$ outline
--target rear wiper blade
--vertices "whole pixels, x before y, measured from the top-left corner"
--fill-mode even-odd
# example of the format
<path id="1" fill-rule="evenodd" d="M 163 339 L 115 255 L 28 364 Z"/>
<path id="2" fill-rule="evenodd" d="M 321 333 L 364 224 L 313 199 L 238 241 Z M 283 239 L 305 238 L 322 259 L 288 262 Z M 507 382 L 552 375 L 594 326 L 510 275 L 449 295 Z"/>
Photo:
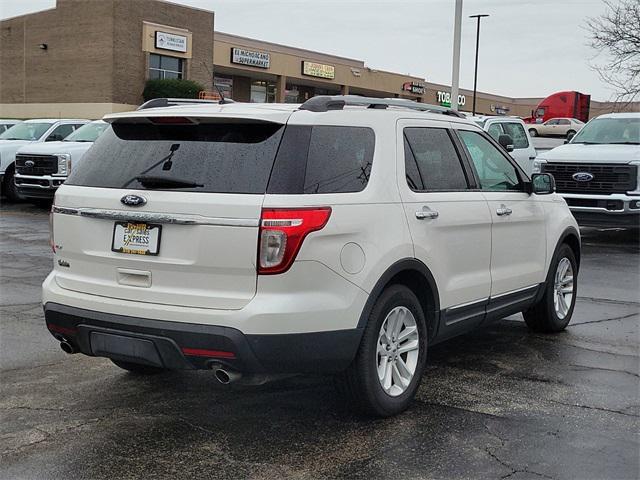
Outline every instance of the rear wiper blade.
<path id="1" fill-rule="evenodd" d="M 158 188 L 195 188 L 204 187 L 204 184 L 199 184 L 193 181 L 183 179 L 159 176 L 151 176 L 141 175 L 134 178 L 146 188 L 151 188 L 149 189 Z"/>

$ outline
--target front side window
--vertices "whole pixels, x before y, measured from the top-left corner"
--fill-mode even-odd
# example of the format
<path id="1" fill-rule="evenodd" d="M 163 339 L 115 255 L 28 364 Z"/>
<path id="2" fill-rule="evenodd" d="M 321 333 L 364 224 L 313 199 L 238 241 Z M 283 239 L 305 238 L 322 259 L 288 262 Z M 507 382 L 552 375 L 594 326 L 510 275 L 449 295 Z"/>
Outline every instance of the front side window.
<path id="1" fill-rule="evenodd" d="M 473 165 L 480 181 L 480 185 L 483 190 L 494 191 L 522 191 L 522 186 L 516 169 L 500 151 L 497 147 L 493 145 L 490 141 L 478 132 L 459 130 L 458 132 L 471 157 Z"/>
<path id="2" fill-rule="evenodd" d="M 544 124 L 547 125 L 558 125 L 559 120 L 557 119 L 551 119 Z"/>
<path id="3" fill-rule="evenodd" d="M 511 136 L 515 149 L 529 148 L 529 142 L 527 136 L 523 127 L 520 123 L 510 122 L 508 123 L 503 123 L 502 126 L 504 130 L 507 135 Z"/>
<path id="4" fill-rule="evenodd" d="M 279 194 L 305 194 L 350 193 L 363 191 L 368 183 L 371 171 L 374 153 L 375 137 L 373 130 L 365 127 L 288 125 L 285 131 L 269 184 L 268 193 Z"/>
<path id="5" fill-rule="evenodd" d="M 149 59 L 149 79 L 183 79 L 183 71 L 184 63 L 183 59 L 169 56 L 154 54 L 150 54 Z"/>
<path id="6" fill-rule="evenodd" d="M 40 139 L 51 126 L 51 123 L 30 123 L 24 122 L 13 126 L 0 135 L 0 140 L 25 140 L 34 141 Z"/>
<path id="7" fill-rule="evenodd" d="M 446 129 L 439 128 L 411 127 L 404 129 L 405 151 L 405 166 L 407 182 L 411 189 L 417 191 L 446 191 L 467 189 L 467 182 L 461 162 L 450 137 Z"/>
<path id="8" fill-rule="evenodd" d="M 45 141 L 47 142 L 54 141 L 60 141 L 70 135 L 74 130 L 74 125 L 70 124 L 64 124 L 66 125 L 61 125 L 55 128 L 47 137 Z"/>

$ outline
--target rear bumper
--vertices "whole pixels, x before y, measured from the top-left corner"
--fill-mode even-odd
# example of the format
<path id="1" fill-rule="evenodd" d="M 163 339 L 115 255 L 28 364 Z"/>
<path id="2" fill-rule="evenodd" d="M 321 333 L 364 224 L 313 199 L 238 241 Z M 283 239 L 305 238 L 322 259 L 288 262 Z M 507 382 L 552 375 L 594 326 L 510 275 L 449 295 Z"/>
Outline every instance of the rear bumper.
<path id="1" fill-rule="evenodd" d="M 147 319 L 99 312 L 47 302 L 44 307 L 46 327 L 59 340 L 64 337 L 79 351 L 89 356 L 100 356 L 157 366 L 170 369 L 208 369 L 213 364 L 222 364 L 231 369 L 246 373 L 333 373 L 346 369 L 353 359 L 358 348 L 362 333 L 361 329 L 354 329 L 293 334 L 245 335 L 239 330 L 229 327 Z M 110 339 L 105 348 L 104 338 Z"/>

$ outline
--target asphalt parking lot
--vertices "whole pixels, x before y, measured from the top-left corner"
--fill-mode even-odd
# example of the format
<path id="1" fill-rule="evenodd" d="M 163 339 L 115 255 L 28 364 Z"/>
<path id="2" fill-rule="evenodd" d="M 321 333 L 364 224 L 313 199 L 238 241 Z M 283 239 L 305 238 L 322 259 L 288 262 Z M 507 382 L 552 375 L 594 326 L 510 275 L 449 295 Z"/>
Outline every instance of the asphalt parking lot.
<path id="1" fill-rule="evenodd" d="M 395 419 L 373 420 L 354 416 L 342 404 L 328 377 L 295 377 L 260 386 L 220 386 L 209 372 L 179 372 L 140 379 L 115 367 L 106 359 L 64 354 L 45 328 L 40 303 L 40 285 L 51 267 L 46 210 L 25 204 L 0 206 L 0 478 L 303 478 L 477 478 L 630 479 L 639 477 L 639 379 L 640 259 L 637 235 L 626 232 L 583 231 L 584 250 L 577 307 L 567 332 L 552 336 L 529 333 L 520 315 L 501 320 L 484 329 L 431 348 L 427 371 L 413 407 Z"/>

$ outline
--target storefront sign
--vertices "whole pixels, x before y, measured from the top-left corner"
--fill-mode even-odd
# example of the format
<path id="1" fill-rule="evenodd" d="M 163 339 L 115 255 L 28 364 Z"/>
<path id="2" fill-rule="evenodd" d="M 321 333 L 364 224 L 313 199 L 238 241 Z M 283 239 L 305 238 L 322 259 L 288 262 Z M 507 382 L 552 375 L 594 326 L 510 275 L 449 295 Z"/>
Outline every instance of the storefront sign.
<path id="1" fill-rule="evenodd" d="M 331 79 L 335 79 L 335 67 L 331 65 L 327 65 L 313 62 L 303 61 L 302 64 L 302 74 L 304 75 L 322 78 Z"/>
<path id="2" fill-rule="evenodd" d="M 231 48 L 231 63 L 246 65 L 266 69 L 270 68 L 270 54 L 265 52 L 254 51 L 241 48 Z"/>
<path id="3" fill-rule="evenodd" d="M 443 106 L 450 107 L 451 105 L 451 92 L 437 91 L 438 102 Z M 458 95 L 458 106 L 464 106 L 466 102 L 466 98 L 465 95 Z"/>
<path id="4" fill-rule="evenodd" d="M 155 34 L 155 48 L 160 49 L 175 51 L 185 53 L 187 52 L 187 36 L 173 34 L 171 33 L 156 31 Z"/>
<path id="5" fill-rule="evenodd" d="M 416 82 L 405 82 L 402 87 L 402 91 L 407 91 L 416 94 L 424 94 L 425 90 L 425 86 L 423 84 Z"/>

